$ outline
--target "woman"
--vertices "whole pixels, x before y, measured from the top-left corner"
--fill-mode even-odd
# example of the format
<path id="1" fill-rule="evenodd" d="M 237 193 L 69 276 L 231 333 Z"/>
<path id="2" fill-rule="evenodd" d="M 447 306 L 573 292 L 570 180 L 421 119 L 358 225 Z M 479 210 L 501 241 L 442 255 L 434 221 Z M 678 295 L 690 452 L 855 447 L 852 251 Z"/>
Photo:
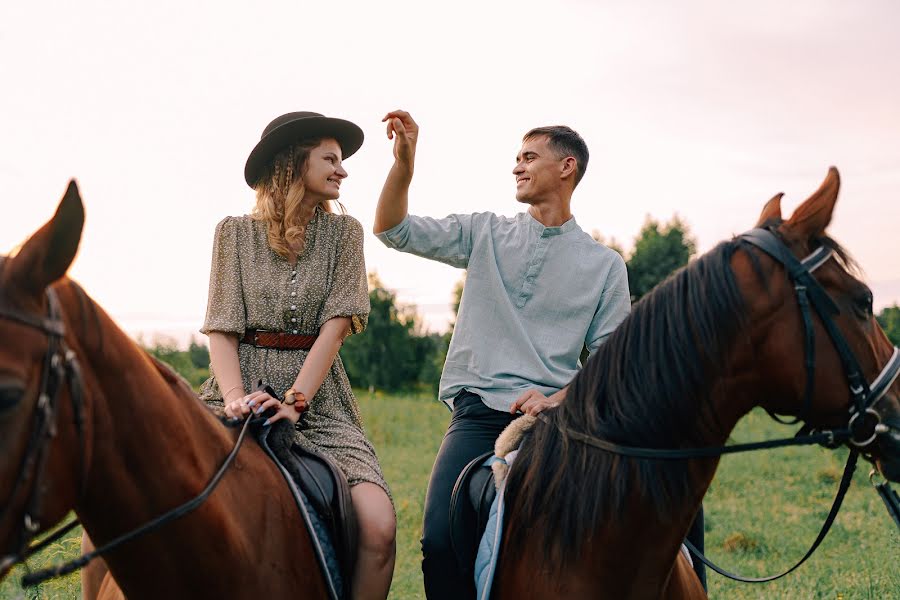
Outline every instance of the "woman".
<path id="1" fill-rule="evenodd" d="M 202 332 L 208 334 L 212 376 L 201 388 L 200 397 L 210 403 L 223 402 L 226 416 L 234 419 L 270 408 L 278 410 L 266 423 L 286 419 L 296 424 L 296 443 L 327 454 L 339 465 L 347 477 L 360 528 L 359 551 L 352 583 L 354 598 L 386 598 L 393 573 L 396 523 L 392 502 L 372 445 L 363 434 L 359 411 L 338 352 L 346 336 L 365 330 L 369 309 L 361 224 L 349 215 L 332 213 L 329 204 L 338 199 L 341 182 L 348 176 L 341 162 L 360 148 L 364 132 L 350 122 L 309 112 L 295 112 L 278 117 L 265 128 L 245 167 L 245 180 L 256 192 L 256 205 L 251 215 L 227 217 L 216 226 L 207 313 Z M 284 397 L 284 403 L 260 391 L 253 391 L 259 378 Z M 298 419 L 309 406 L 301 424 Z"/>

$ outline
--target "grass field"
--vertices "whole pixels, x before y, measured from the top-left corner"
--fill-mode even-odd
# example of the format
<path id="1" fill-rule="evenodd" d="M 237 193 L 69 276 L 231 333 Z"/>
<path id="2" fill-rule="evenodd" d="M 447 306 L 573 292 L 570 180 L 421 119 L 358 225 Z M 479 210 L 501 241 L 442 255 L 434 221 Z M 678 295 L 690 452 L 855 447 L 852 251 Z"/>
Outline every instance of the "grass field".
<path id="1" fill-rule="evenodd" d="M 707 553 L 724 567 L 749 575 L 767 575 L 784 569 L 802 556 L 815 537 L 833 498 L 846 454 L 844 450 L 832 452 L 817 448 L 780 450 L 725 457 L 705 502 Z M 796 572 L 774 583 L 751 585 L 731 582 L 713 573 L 709 575 L 710 597 L 733 599 L 900 599 L 900 535 L 867 480 L 868 464 L 862 464 L 832 531 L 814 556 Z M 439 403 L 424 397 L 358 393 L 368 433 L 376 447 L 395 497 L 398 516 L 398 558 L 391 599 L 401 600 L 424 598 L 418 558 L 422 508 L 430 469 L 450 413 Z M 78 576 L 67 577 L 23 594 L 16 584 L 21 572 L 16 572 L 0 585 L 0 598 L 79 598 Z M 752 414 L 742 422 L 733 437 L 743 442 L 788 434 L 791 429 L 772 422 L 764 414 Z M 33 569 L 76 554 L 79 540 L 75 535 L 58 543 L 31 562 Z"/>

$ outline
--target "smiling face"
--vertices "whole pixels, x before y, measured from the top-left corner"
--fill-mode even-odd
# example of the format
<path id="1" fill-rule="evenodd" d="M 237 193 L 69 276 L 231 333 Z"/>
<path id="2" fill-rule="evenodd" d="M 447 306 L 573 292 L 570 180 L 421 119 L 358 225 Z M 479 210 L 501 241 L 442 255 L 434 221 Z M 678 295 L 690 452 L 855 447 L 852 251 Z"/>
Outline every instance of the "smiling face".
<path id="1" fill-rule="evenodd" d="M 311 150 L 301 175 L 305 190 L 306 197 L 317 202 L 339 199 L 340 194 L 340 187 L 342 180 L 348 176 L 342 165 L 342 154 L 340 146 L 335 139 L 323 139 L 320 144 Z"/>
<path id="2" fill-rule="evenodd" d="M 575 159 L 571 157 L 562 157 L 551 147 L 549 138 L 545 136 L 535 136 L 525 140 L 516 158 L 516 165 L 513 171 L 516 181 L 516 200 L 528 204 L 536 204 L 561 194 L 566 190 L 574 187 L 571 183 L 575 167 Z"/>

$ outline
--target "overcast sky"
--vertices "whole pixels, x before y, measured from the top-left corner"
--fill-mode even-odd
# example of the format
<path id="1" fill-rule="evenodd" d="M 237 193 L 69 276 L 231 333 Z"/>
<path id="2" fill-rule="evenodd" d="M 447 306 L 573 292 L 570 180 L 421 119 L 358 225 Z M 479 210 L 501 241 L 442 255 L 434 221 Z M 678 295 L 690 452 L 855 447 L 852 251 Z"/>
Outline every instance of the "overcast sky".
<path id="1" fill-rule="evenodd" d="M 900 300 L 900 5 L 895 2 L 592 2 L 260 2 L 231 6 L 222 2 L 153 2 L 5 3 L 0 12 L 0 251 L 7 252 L 51 216 L 70 176 L 78 178 L 88 214 L 81 249 L 71 274 L 130 332 L 161 330 L 180 334 L 200 328 L 205 310 L 213 229 L 222 216 L 249 213 L 254 197 L 243 181 L 243 164 L 264 127 L 275 115 L 294 110 L 312 110 L 358 122 L 367 135 L 363 149 L 344 164 L 351 176 L 342 187 L 342 203 L 371 232 L 375 203 L 393 156 L 380 119 L 389 109 L 408 109 L 422 127 L 410 210 L 432 216 L 471 211 L 519 212 L 511 170 L 523 133 L 534 126 L 563 123 L 579 130 L 591 148 L 590 166 L 572 202 L 578 224 L 629 247 L 647 214 L 666 221 L 676 212 L 690 225 L 702 251 L 753 225 L 765 200 L 783 190 L 786 214 L 816 189 L 831 164 L 840 168 L 843 184 L 832 232 L 862 263 L 880 308 Z M 367 265 L 406 302 L 416 303 L 432 330 L 445 326 L 452 287 L 460 271 L 385 249 L 370 232 L 365 242 Z"/>

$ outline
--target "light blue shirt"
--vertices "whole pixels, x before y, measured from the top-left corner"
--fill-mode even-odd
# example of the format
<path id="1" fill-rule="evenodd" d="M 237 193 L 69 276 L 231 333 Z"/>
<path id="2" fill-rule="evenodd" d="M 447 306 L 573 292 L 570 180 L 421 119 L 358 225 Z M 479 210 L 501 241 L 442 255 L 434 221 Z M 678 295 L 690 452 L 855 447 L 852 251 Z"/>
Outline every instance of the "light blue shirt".
<path id="1" fill-rule="evenodd" d="M 619 254 L 593 240 L 572 218 L 559 227 L 546 227 L 526 212 L 510 218 L 488 213 L 452 215 L 442 219 L 408 216 L 396 227 L 376 235 L 386 246 L 468 270 L 463 295 L 441 379 L 439 397 L 452 408 L 453 399 L 463 388 L 479 395 L 488 407 L 506 412 L 520 395 L 532 387 L 548 396 L 568 384 L 577 372 L 579 356 L 585 345 L 592 354 L 630 312 L 630 298 L 625 263 Z"/>

